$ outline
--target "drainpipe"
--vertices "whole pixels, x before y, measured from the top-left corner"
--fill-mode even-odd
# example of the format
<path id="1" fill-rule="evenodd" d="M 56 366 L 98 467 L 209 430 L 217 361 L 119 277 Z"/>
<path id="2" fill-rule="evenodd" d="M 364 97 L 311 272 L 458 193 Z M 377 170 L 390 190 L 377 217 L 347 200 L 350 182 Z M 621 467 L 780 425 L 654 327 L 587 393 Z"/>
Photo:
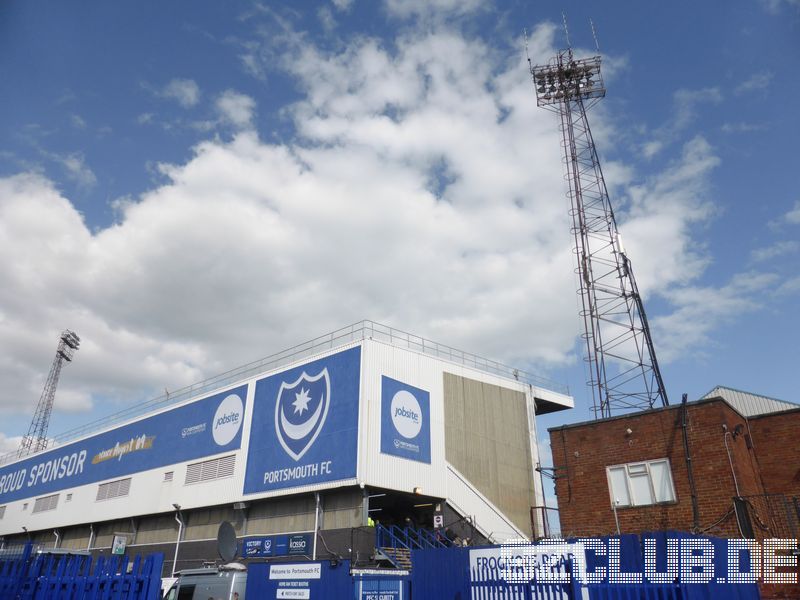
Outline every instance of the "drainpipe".
<path id="1" fill-rule="evenodd" d="M 56 528 L 53 532 L 55 539 L 53 548 L 56 549 L 59 547 L 60 537 L 59 533 L 57 529 Z"/>
<path id="2" fill-rule="evenodd" d="M 314 532 L 314 536 L 312 554 L 312 560 L 316 560 L 317 544 L 319 521 L 320 496 L 319 492 L 315 492 L 315 515 Z"/>
<path id="3" fill-rule="evenodd" d="M 94 531 L 93 524 L 90 524 L 90 533 L 89 540 L 87 546 L 87 551 L 91 550 L 94 539 Z"/>
<path id="4" fill-rule="evenodd" d="M 173 506 L 176 510 L 175 516 L 175 520 L 179 525 L 178 535 L 176 541 L 176 546 L 173 563 L 172 569 L 172 573 L 171 577 L 175 578 L 176 566 L 178 557 L 179 547 L 183 531 L 184 524 L 181 518 L 180 508 L 182 508 L 177 504 L 173 504 Z"/>
<path id="5" fill-rule="evenodd" d="M 724 443 L 728 457 L 737 497 L 741 496 L 735 471 L 734 466 L 732 460 L 731 452 L 728 443 L 728 438 L 731 434 L 727 429 L 727 425 L 723 425 L 724 431 Z"/>
<path id="6" fill-rule="evenodd" d="M 685 392 L 682 396 L 682 433 L 685 457 L 686 459 L 688 479 L 690 490 L 693 519 L 693 532 L 697 533 L 700 527 L 698 501 L 695 482 L 693 474 L 693 466 L 689 443 L 688 432 L 688 413 L 687 400 L 688 396 Z"/>

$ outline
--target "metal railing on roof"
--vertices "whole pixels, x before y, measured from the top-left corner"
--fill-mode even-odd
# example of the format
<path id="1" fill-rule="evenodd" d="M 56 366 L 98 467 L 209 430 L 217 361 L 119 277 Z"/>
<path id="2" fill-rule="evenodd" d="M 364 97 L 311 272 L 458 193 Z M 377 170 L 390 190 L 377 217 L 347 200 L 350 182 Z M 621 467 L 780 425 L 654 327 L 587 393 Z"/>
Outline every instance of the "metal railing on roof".
<path id="1" fill-rule="evenodd" d="M 283 366 L 337 347 L 368 339 L 387 343 L 393 346 L 432 356 L 484 372 L 565 394 L 569 393 L 566 385 L 466 352 L 427 339 L 413 334 L 368 320 L 364 320 L 310 340 L 285 350 L 165 394 L 57 435 L 49 440 L 48 449 L 58 446 L 92 433 L 132 419 L 225 387 L 252 376 L 276 370 Z M 20 457 L 19 451 L 15 451 L 0 456 L 0 464 L 8 463 Z"/>

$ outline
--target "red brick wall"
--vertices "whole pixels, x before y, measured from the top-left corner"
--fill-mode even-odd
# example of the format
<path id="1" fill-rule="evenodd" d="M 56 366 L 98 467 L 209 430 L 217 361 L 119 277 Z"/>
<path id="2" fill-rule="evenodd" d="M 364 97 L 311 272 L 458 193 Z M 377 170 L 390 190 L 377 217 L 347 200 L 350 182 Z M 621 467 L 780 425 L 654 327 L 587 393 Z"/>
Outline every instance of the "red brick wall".
<path id="1" fill-rule="evenodd" d="M 750 418 L 750 431 L 767 493 L 773 494 L 778 493 L 800 497 L 800 409 Z"/>
<path id="2" fill-rule="evenodd" d="M 610 465 L 665 458 L 670 460 L 677 502 L 643 507 L 619 508 L 620 531 L 630 533 L 669 529 L 690 531 L 693 525 L 691 495 L 682 435 L 682 406 L 673 407 L 573 426 L 550 429 L 550 437 L 556 474 L 556 485 L 562 533 L 566 535 L 599 535 L 616 533 L 605 468 Z M 732 509 L 736 488 L 724 442 L 723 424 L 733 433 L 738 424 L 745 433 L 747 422 L 720 399 L 688 404 L 688 432 L 698 501 L 700 529 L 711 535 L 739 537 L 739 532 Z M 764 493 L 754 453 L 746 448 L 744 434 L 727 436 L 740 496 Z"/>

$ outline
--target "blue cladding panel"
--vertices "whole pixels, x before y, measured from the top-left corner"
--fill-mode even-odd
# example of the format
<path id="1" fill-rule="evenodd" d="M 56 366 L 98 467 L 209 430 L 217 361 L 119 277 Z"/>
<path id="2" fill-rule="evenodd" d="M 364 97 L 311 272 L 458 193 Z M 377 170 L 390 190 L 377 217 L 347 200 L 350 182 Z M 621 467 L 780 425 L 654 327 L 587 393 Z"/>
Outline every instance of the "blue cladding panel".
<path id="1" fill-rule="evenodd" d="M 244 493 L 249 494 L 356 477 L 356 470 L 361 347 L 355 347 L 260 380 L 256 383 L 256 387 Z"/>
<path id="2" fill-rule="evenodd" d="M 247 384 L 215 395 L 50 451 L 0 469 L 0 503 L 56 492 L 64 489 L 129 475 L 147 470 L 223 452 L 239 449 L 241 445 L 241 433 L 247 390 Z"/>
<path id="3" fill-rule="evenodd" d="M 430 422 L 430 403 L 429 392 L 390 378 L 383 375 L 381 390 L 381 452 L 387 454 L 427 463 L 431 463 Z"/>

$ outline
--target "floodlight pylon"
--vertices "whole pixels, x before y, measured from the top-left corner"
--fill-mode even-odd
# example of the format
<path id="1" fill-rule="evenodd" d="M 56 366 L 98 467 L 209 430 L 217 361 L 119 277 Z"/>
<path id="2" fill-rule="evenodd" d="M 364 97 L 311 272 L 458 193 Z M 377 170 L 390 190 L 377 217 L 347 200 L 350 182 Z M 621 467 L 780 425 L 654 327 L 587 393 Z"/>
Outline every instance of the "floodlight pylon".
<path id="1" fill-rule="evenodd" d="M 536 91 L 537 105 L 559 114 L 571 217 L 577 263 L 578 287 L 584 324 L 583 338 L 586 344 L 587 383 L 592 391 L 594 418 L 610 417 L 612 413 L 653 408 L 657 404 L 668 405 L 668 399 L 659 367 L 643 302 L 637 286 L 630 260 L 623 247 L 587 116 L 587 110 L 604 97 L 606 92 L 600 68 L 600 55 L 576 60 L 571 48 L 560 52 L 547 65 L 533 66 L 529 59 L 530 71 Z"/>

